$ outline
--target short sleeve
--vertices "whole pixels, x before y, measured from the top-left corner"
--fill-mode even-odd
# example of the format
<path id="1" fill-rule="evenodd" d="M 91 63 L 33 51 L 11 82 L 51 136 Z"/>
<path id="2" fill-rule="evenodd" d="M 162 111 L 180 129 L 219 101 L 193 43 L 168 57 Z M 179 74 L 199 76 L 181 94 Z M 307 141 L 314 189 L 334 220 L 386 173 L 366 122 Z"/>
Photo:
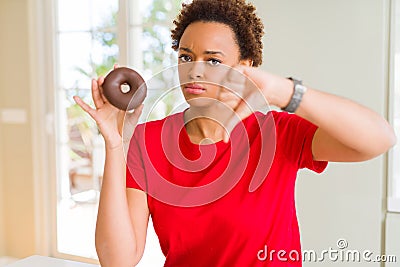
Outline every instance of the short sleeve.
<path id="1" fill-rule="evenodd" d="M 312 143 L 314 135 L 318 127 L 310 122 L 294 114 L 289 114 L 285 112 L 278 112 L 275 115 L 276 125 L 278 134 L 277 138 L 278 138 L 277 142 L 286 158 L 298 166 L 299 169 L 306 168 L 319 173 L 325 170 L 327 163 L 326 161 L 317 161 L 313 159 L 312 148 Z"/>
<path id="2" fill-rule="evenodd" d="M 327 166 L 328 162 L 326 161 L 317 161 L 313 159 L 312 148 L 312 143 L 314 136 L 315 133 L 318 128 L 318 127 L 311 123 L 303 119 L 301 120 L 303 120 L 302 124 L 309 124 L 304 127 L 306 129 L 305 132 L 303 143 L 302 153 L 301 154 L 299 167 L 302 168 L 307 168 L 316 172 L 319 173 L 323 172 Z"/>
<path id="3" fill-rule="evenodd" d="M 139 189 L 140 190 L 145 191 L 145 187 L 146 183 L 145 178 L 145 172 L 144 167 L 143 158 L 141 154 L 140 142 L 138 142 L 138 137 L 139 127 L 137 127 L 133 136 L 130 143 L 127 155 L 126 174 L 126 187 L 129 188 Z"/>

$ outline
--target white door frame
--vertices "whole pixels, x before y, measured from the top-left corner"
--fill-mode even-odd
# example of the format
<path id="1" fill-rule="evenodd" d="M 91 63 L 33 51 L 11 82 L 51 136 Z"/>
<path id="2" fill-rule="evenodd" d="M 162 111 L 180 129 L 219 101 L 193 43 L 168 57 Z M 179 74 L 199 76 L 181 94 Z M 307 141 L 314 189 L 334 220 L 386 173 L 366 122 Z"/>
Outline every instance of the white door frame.
<path id="1" fill-rule="evenodd" d="M 54 150 L 54 135 L 55 131 L 52 120 L 54 112 L 53 102 L 54 86 L 54 65 L 52 56 L 54 53 L 54 39 L 51 35 L 54 29 L 52 0 L 29 0 L 28 4 L 29 38 L 29 58 L 31 107 L 32 131 L 32 152 L 33 170 L 34 188 L 35 240 L 36 253 L 43 255 L 52 255 L 51 243 L 51 239 L 55 230 L 51 219 L 56 217 L 53 203 L 52 188 L 55 188 L 55 181 L 50 177 L 54 177 L 55 167 Z"/>

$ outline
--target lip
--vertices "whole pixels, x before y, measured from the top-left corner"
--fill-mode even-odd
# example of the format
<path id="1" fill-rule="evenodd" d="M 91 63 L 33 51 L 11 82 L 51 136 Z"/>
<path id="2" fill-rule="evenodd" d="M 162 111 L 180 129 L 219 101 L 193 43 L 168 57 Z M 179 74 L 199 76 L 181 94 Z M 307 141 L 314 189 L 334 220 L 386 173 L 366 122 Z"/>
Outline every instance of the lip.
<path id="1" fill-rule="evenodd" d="M 197 84 L 187 84 L 184 88 L 187 93 L 192 94 L 196 94 L 196 95 L 204 93 L 206 91 L 205 88 Z"/>

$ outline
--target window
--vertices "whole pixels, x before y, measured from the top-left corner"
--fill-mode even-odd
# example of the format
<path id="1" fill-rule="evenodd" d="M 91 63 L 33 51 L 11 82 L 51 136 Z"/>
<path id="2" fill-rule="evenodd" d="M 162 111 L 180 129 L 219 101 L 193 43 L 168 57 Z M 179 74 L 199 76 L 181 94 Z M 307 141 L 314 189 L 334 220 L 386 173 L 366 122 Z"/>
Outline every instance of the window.
<path id="1" fill-rule="evenodd" d="M 55 31 L 53 36 L 56 48 L 55 65 L 57 75 L 55 80 L 56 136 L 57 193 L 53 199 L 57 200 L 55 225 L 56 239 L 53 254 L 66 256 L 70 255 L 92 259 L 97 259 L 94 243 L 94 235 L 96 216 L 104 162 L 104 143 L 94 121 L 75 104 L 72 97 L 77 94 L 88 103 L 92 103 L 90 90 L 91 78 L 106 75 L 115 63 L 132 67 L 144 76 L 145 80 L 152 80 L 161 90 L 150 90 L 145 101 L 150 102 L 159 96 L 162 89 L 167 88 L 174 76 L 155 74 L 176 64 L 176 56 L 171 48 L 170 31 L 173 19 L 176 15 L 181 4 L 182 0 L 153 0 L 149 1 L 131 0 L 56 0 L 54 14 L 56 14 Z M 159 247 L 158 241 L 150 222 L 145 254 L 140 266 L 161 266 L 164 260 Z M 171 102 L 176 101 L 178 95 L 170 94 L 159 102 L 150 119 L 163 117 L 171 112 Z"/>
<path id="2" fill-rule="evenodd" d="M 57 134 L 56 155 L 57 163 L 57 211 L 56 230 L 57 239 L 56 252 L 90 258 L 96 258 L 96 252 L 94 246 L 94 233 L 99 189 L 101 181 L 101 167 L 104 155 L 100 136 L 93 121 L 74 103 L 72 96 L 78 95 L 90 103 L 90 91 L 91 77 L 98 75 L 104 75 L 106 70 L 110 69 L 116 61 L 118 56 L 118 47 L 116 43 L 116 16 L 118 9 L 118 1 L 60 0 L 56 2 L 56 30 L 55 34 L 56 52 L 56 94 Z"/>
<path id="3" fill-rule="evenodd" d="M 391 36 L 390 40 L 391 44 L 390 61 L 390 101 L 391 99 L 390 108 L 391 122 L 395 130 L 397 138 L 400 138 L 400 0 L 393 0 L 392 3 L 391 26 Z M 400 212 L 400 145 L 398 140 L 396 146 L 391 151 L 389 157 L 389 175 L 390 179 L 389 184 L 389 193 L 388 210 L 394 212 Z"/>

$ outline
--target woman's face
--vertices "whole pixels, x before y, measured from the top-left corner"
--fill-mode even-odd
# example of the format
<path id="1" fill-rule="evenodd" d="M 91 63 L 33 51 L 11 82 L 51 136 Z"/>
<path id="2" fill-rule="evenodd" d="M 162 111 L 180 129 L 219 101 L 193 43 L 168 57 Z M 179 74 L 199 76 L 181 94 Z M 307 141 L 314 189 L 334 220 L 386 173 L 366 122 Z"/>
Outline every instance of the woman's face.
<path id="1" fill-rule="evenodd" d="M 213 104 L 218 98 L 221 82 L 231 67 L 240 64 L 250 65 L 251 60 L 240 60 L 240 52 L 235 35 L 231 28 L 223 23 L 213 22 L 194 22 L 187 27 L 182 36 L 180 41 L 178 54 L 179 72 L 181 87 L 185 98 L 191 106 L 200 106 L 204 107 Z"/>

